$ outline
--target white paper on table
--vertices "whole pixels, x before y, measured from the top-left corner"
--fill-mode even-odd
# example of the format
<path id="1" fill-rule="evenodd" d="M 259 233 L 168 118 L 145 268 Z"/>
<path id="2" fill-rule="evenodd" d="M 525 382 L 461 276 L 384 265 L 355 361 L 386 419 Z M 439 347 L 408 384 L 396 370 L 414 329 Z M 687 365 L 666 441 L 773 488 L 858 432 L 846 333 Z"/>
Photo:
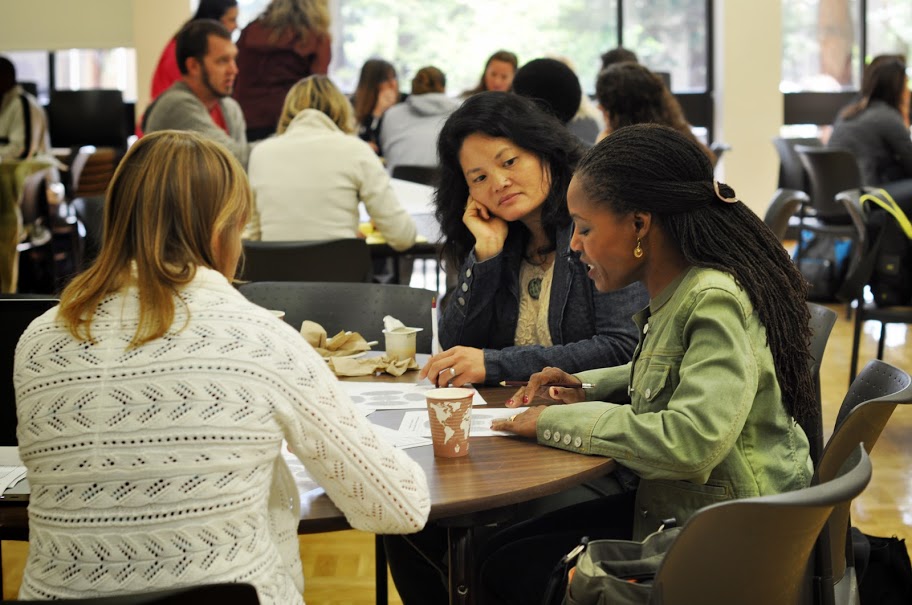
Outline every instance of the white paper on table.
<path id="1" fill-rule="evenodd" d="M 26 478 L 26 468 L 23 466 L 0 466 L 0 495 L 9 488 L 15 485 L 22 480 Z"/>
<path id="2" fill-rule="evenodd" d="M 432 444 L 431 439 L 412 434 L 401 432 L 397 430 L 379 425 L 375 425 L 371 428 L 379 435 L 381 439 L 399 449 L 406 449 L 428 445 Z"/>
<path id="3" fill-rule="evenodd" d="M 481 436 L 508 436 L 514 433 L 495 431 L 490 428 L 491 421 L 495 419 L 506 418 L 524 411 L 511 408 L 488 408 L 480 409 L 473 407 L 472 412 L 472 421 L 469 433 L 470 437 Z M 400 433 L 427 437 L 431 436 L 429 417 L 426 411 L 406 411 L 399 429 Z"/>
<path id="4" fill-rule="evenodd" d="M 428 380 L 417 383 L 386 383 L 355 381 L 340 381 L 340 385 L 350 397 L 357 407 L 367 406 L 375 410 L 380 409 L 397 409 L 401 410 L 416 409 L 426 409 L 426 392 L 434 388 Z M 488 405 L 478 391 L 474 391 L 473 406 Z"/>

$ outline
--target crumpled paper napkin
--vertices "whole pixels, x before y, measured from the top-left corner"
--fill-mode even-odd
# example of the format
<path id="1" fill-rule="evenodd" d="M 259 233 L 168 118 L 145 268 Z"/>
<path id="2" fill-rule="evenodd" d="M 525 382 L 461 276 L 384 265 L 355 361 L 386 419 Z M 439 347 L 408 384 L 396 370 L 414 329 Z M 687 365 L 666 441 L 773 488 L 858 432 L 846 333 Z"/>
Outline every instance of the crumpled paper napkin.
<path id="1" fill-rule="evenodd" d="M 414 359 L 398 360 L 387 356 L 360 358 L 356 359 L 349 357 L 357 353 L 370 350 L 370 345 L 359 333 L 342 331 L 328 339 L 325 329 L 319 324 L 311 321 L 304 321 L 300 331 L 305 340 L 322 356 L 327 359 L 330 369 L 338 376 L 359 376 L 372 375 L 384 372 L 398 377 L 408 370 L 420 368 Z"/>

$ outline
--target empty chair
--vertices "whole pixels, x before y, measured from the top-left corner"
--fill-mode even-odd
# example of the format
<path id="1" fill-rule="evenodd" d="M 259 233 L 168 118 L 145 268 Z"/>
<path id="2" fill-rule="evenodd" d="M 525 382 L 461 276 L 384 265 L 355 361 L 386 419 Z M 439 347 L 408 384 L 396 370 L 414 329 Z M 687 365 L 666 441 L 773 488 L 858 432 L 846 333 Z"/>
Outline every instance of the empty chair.
<path id="1" fill-rule="evenodd" d="M 383 316 L 392 315 L 408 326 L 422 328 L 417 335 L 417 353 L 430 353 L 432 336 L 431 321 L 431 303 L 435 295 L 433 291 L 398 285 L 355 283 L 283 282 L 261 282 L 241 285 L 239 291 L 251 302 L 270 309 L 282 310 L 286 313 L 285 321 L 298 329 L 305 319 L 320 323 L 330 336 L 341 330 L 358 331 L 367 341 L 376 340 L 383 342 Z"/>
<path id="2" fill-rule="evenodd" d="M 878 225 L 875 229 L 871 222 L 869 213 L 861 207 L 859 199 L 864 190 L 860 189 L 854 189 L 837 194 L 837 198 L 844 206 L 852 221 L 857 233 L 858 249 L 839 294 L 839 298 L 850 303 L 857 300 L 857 304 L 854 325 L 849 380 L 851 385 L 855 378 L 863 324 L 867 321 L 878 321 L 881 325 L 878 341 L 876 359 L 883 359 L 885 344 L 886 325 L 892 323 L 912 324 L 912 306 L 886 306 L 866 301 L 864 295 L 865 287 L 870 283 L 877 261 L 885 229 Z"/>
<path id="3" fill-rule="evenodd" d="M 93 147 L 83 147 L 76 154 L 70 167 L 71 191 L 71 197 L 94 196 L 104 196 L 110 181 L 113 177 L 119 159 L 118 154 L 113 148 L 105 148 L 97 149 Z"/>
<path id="4" fill-rule="evenodd" d="M 795 216 L 800 207 L 810 203 L 810 198 L 805 192 L 797 190 L 780 188 L 775 192 L 763 218 L 764 222 L 780 241 L 786 239 L 798 239 L 797 228 L 801 218 Z"/>
<path id="5" fill-rule="evenodd" d="M 848 503 L 863 490 L 870 480 L 872 466 L 864 449 L 859 445 L 836 478 L 815 486 L 775 495 L 729 501 L 708 506 L 700 510 L 689 519 L 665 555 L 654 579 L 651 602 L 657 605 L 732 605 L 792 605 L 800 603 L 807 596 L 806 568 L 816 539 L 835 506 Z"/>
<path id="6" fill-rule="evenodd" d="M 806 192 L 810 192 L 810 182 L 806 171 L 795 149 L 796 146 L 819 148 L 823 147 L 823 141 L 816 137 L 796 138 L 774 137 L 772 141 L 778 155 L 780 163 L 778 182 L 778 188 L 789 189 Z"/>
<path id="7" fill-rule="evenodd" d="M 372 263 L 369 249 L 365 240 L 353 238 L 327 241 L 260 241 L 244 240 L 243 245 L 244 254 L 239 264 L 238 279 L 245 281 L 308 281 L 331 282 L 369 282 L 372 274 Z"/>
<path id="8" fill-rule="evenodd" d="M 809 441 L 811 459 L 816 469 L 823 447 L 822 415 L 820 377 L 820 369 L 827 342 L 837 317 L 836 313 L 824 306 L 809 302 L 807 304 L 810 314 L 809 324 L 812 334 L 811 342 L 809 347 L 812 360 L 810 369 L 812 373 L 815 386 L 817 405 L 817 414 L 816 418 L 804 420 L 801 425 Z"/>
<path id="9" fill-rule="evenodd" d="M 798 145 L 794 147 L 807 173 L 809 184 L 810 206 L 803 209 L 802 228 L 852 238 L 856 237 L 855 231 L 851 227 L 851 220 L 844 206 L 836 200 L 836 194 L 842 191 L 860 187 L 862 183 L 862 179 L 859 167 L 853 154 L 847 150 L 834 148 L 823 148 Z"/>
<path id="10" fill-rule="evenodd" d="M 12 376 L 13 370 L 14 354 L 17 342 L 29 324 L 36 318 L 57 304 L 57 299 L 40 295 L 26 295 L 7 294 L 0 296 L 0 314 L 3 318 L 3 328 L 0 332 L 0 382 L 3 390 L 0 402 L 0 446 L 17 446 L 16 432 L 17 420 Z"/>
<path id="11" fill-rule="evenodd" d="M 414 165 L 398 165 L 393 168 L 391 176 L 394 178 L 422 184 L 432 186 L 436 186 L 439 178 L 440 168 L 435 166 L 431 167 Z"/>
<path id="12" fill-rule="evenodd" d="M 812 483 L 823 484 L 836 476 L 842 460 L 861 443 L 867 452 L 871 452 L 897 405 L 912 403 L 912 377 L 906 372 L 877 360 L 868 363 L 852 384 L 839 410 L 834 432 L 826 445 Z M 852 543 L 848 539 L 850 503 L 846 502 L 836 506 L 819 541 L 815 558 L 815 589 L 818 593 L 818 603 L 848 603 L 857 602 L 858 583 L 855 575 Z"/>

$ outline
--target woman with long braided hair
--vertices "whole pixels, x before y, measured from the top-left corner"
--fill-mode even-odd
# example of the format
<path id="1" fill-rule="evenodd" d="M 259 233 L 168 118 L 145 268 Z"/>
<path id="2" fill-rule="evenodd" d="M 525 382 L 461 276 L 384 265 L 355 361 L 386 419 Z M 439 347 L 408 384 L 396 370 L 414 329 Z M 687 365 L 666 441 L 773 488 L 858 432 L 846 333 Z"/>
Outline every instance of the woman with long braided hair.
<path id="1" fill-rule="evenodd" d="M 807 485 L 812 474 L 808 441 L 797 420 L 816 413 L 815 392 L 809 368 L 809 314 L 805 303 L 807 286 L 780 243 L 730 187 L 714 180 L 710 161 L 697 145 L 669 127 L 641 124 L 617 130 L 582 157 L 568 190 L 568 209 L 575 225 L 571 247 L 589 267 L 588 275 L 599 291 L 612 291 L 639 280 L 648 290 L 651 304 L 634 318 L 640 330 L 640 343 L 630 365 L 571 374 L 550 367 L 534 375 L 507 405 L 523 405 L 539 395 L 561 405 L 537 405 L 491 427 L 535 438 L 542 444 L 582 453 L 609 456 L 640 477 L 632 518 L 634 539 L 642 539 L 671 517 L 681 524 L 698 509 L 718 501 L 790 491 Z M 604 514 L 609 500 L 572 507 L 509 530 L 514 538 L 488 557 L 482 575 L 486 589 L 499 596 L 494 602 L 525 602 L 515 586 L 505 588 L 502 581 L 520 562 L 530 576 L 529 553 L 535 552 L 551 566 L 583 536 L 605 535 L 604 527 L 617 521 Z M 593 385 L 590 389 L 546 387 L 555 384 Z M 553 532 L 542 538 L 530 525 Z"/>

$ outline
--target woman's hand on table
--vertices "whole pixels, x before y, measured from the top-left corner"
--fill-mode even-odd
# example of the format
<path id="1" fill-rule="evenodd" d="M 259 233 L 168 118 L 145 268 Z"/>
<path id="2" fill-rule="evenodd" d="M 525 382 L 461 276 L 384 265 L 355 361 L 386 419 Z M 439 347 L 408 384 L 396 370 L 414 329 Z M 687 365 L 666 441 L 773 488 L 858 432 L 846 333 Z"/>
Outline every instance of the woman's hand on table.
<path id="1" fill-rule="evenodd" d="M 419 380 L 427 377 L 434 386 L 441 387 L 463 385 L 469 383 L 483 383 L 486 376 L 483 350 L 471 347 L 456 346 L 431 357 L 427 363 L 420 371 Z"/>
<path id="2" fill-rule="evenodd" d="M 558 368 L 552 367 L 545 367 L 542 371 L 534 374 L 528 379 L 528 384 L 524 387 L 519 388 L 513 396 L 506 403 L 506 407 L 518 407 L 528 404 L 538 397 L 542 397 L 558 403 L 577 403 L 585 400 L 585 394 L 583 390 L 581 381 L 576 377 Z M 547 385 L 560 384 L 572 385 L 579 384 L 580 388 L 548 386 Z"/>
<path id="3" fill-rule="evenodd" d="M 531 407 L 508 418 L 498 419 L 493 420 L 491 424 L 491 430 L 509 432 L 525 437 L 535 438 L 537 435 L 537 422 L 540 415 L 547 406 L 542 405 Z"/>
<path id="4" fill-rule="evenodd" d="M 476 259 L 481 262 L 499 254 L 502 249 L 508 233 L 508 225 L 506 221 L 490 213 L 488 209 L 469 195 L 462 220 L 476 240 L 475 249 Z"/>

